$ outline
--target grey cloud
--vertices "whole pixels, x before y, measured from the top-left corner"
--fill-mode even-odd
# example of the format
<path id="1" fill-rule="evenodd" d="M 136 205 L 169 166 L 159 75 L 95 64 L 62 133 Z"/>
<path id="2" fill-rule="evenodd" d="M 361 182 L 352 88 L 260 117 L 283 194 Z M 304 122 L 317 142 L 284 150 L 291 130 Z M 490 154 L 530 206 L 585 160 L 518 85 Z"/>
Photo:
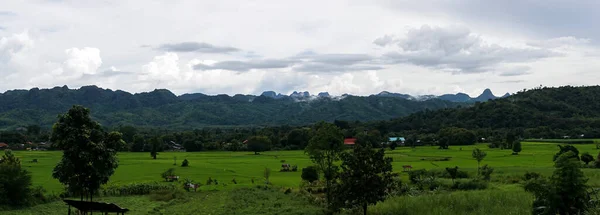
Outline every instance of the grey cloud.
<path id="1" fill-rule="evenodd" d="M 157 50 L 173 52 L 188 52 L 211 53 L 228 53 L 240 51 L 240 49 L 232 47 L 224 46 L 217 46 L 210 44 L 202 42 L 201 43 L 195 42 L 183 42 L 181 43 L 163 44 L 158 47 Z"/>
<path id="2" fill-rule="evenodd" d="M 508 80 L 504 81 L 497 81 L 493 83 L 499 83 L 503 84 L 510 83 L 521 83 L 526 81 L 523 80 Z"/>
<path id="3" fill-rule="evenodd" d="M 294 68 L 295 71 L 308 72 L 339 72 L 354 71 L 375 70 L 379 70 L 384 69 L 383 67 L 370 65 L 338 65 L 334 64 L 316 63 L 304 63 Z"/>
<path id="4" fill-rule="evenodd" d="M 199 70 L 219 70 L 217 69 L 236 71 L 242 72 L 247 71 L 253 69 L 275 69 L 286 68 L 291 66 L 298 61 L 283 59 L 267 59 L 265 60 L 261 60 L 239 61 L 226 61 L 218 62 L 212 65 L 200 64 L 194 65 L 194 69 Z"/>
<path id="5" fill-rule="evenodd" d="M 530 74 L 530 67 L 526 66 L 515 66 L 517 67 L 513 67 L 499 73 L 497 74 L 500 76 L 510 77 L 511 76 L 518 76 Z"/>
<path id="6" fill-rule="evenodd" d="M 435 27 L 430 27 L 425 25 L 420 28 L 411 29 L 404 38 L 395 42 L 401 50 L 384 54 L 382 61 L 393 64 L 396 63 L 406 63 L 438 69 L 444 71 L 449 71 L 455 73 L 474 73 L 487 72 L 503 63 L 513 63 L 528 62 L 555 56 L 562 55 L 547 49 L 537 48 L 519 48 L 507 47 L 496 44 L 490 44 L 485 42 L 477 35 L 472 34 L 468 29 L 461 27 L 451 27 L 447 28 Z"/>
<path id="7" fill-rule="evenodd" d="M 385 35 L 382 37 L 378 38 L 373 41 L 373 43 L 379 46 L 386 46 L 393 43 L 394 41 L 394 37 L 391 35 Z"/>

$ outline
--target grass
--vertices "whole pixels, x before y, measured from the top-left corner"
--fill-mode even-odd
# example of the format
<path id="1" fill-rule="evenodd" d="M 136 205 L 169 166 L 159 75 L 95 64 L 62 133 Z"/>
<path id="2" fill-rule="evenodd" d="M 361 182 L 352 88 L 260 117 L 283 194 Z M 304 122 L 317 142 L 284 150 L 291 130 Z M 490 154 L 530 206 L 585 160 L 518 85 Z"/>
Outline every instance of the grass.
<path id="1" fill-rule="evenodd" d="M 254 215 L 263 214 L 288 214 L 292 215 L 311 214 L 320 214 L 321 209 L 292 194 L 285 194 L 281 191 L 273 189 L 245 188 L 241 188 L 235 190 L 211 191 L 192 193 L 186 193 L 186 197 L 165 201 L 157 201 L 148 196 L 110 197 L 101 198 L 97 201 L 110 202 L 129 209 L 128 215 L 157 214 L 204 214 L 219 215 L 242 214 Z M 1 214 L 6 215 L 35 215 L 58 214 L 66 214 L 67 208 L 63 202 L 54 202 L 20 210 L 2 211 Z"/>
<path id="2" fill-rule="evenodd" d="M 264 191 L 253 188 L 252 179 L 258 184 L 262 183 L 263 172 L 265 167 L 272 169 L 270 180 L 275 186 L 297 188 L 300 183 L 301 169 L 312 164 L 306 155 L 301 151 L 271 151 L 255 155 L 250 152 L 161 152 L 156 160 L 151 159 L 148 153 L 135 153 L 127 152 L 119 153 L 119 167 L 111 178 L 109 185 L 127 184 L 137 182 L 146 182 L 161 181 L 160 174 L 168 168 L 175 168 L 180 180 L 187 178 L 204 184 L 209 177 L 219 180 L 219 185 L 202 186 L 199 193 L 191 194 L 189 201 L 174 200 L 166 202 L 151 201 L 147 196 L 117 197 L 105 197 L 103 200 L 120 204 L 133 210 L 133 214 L 147 214 L 151 212 L 158 214 L 254 214 L 286 214 L 311 214 L 312 207 L 301 199 L 275 191 Z M 411 165 L 414 169 L 440 169 L 457 166 L 475 176 L 478 164 L 470 155 L 475 146 L 484 150 L 487 154 L 481 165 L 487 164 L 495 169 L 490 186 L 486 191 L 465 191 L 413 197 L 404 196 L 391 199 L 372 207 L 370 214 L 528 214 L 531 206 L 532 197 L 523 191 L 519 184 L 515 184 L 526 171 L 537 172 L 547 176 L 551 175 L 554 169 L 552 159 L 558 148 L 556 143 L 522 142 L 522 152 L 518 155 L 511 155 L 512 150 L 490 149 L 486 145 L 462 146 L 452 146 L 447 150 L 440 150 L 433 146 L 425 146 L 414 148 L 401 147 L 393 151 L 387 151 L 387 156 L 394 158 L 393 167 L 399 173 L 404 165 Z M 63 186 L 51 177 L 52 170 L 62 155 L 59 151 L 16 151 L 15 154 L 22 159 L 23 166 L 32 173 L 34 185 L 39 185 L 51 192 L 59 193 Z M 12 211 L 4 214 L 53 214 L 59 211 L 64 212 L 66 208 L 62 203 L 56 202 L 18 211 Z M 591 186 L 600 187 L 600 173 L 595 169 L 583 169 Z M 595 156 L 599 151 L 593 144 L 575 145 L 581 153 L 588 152 Z M 300 167 L 298 172 L 279 172 L 281 161 Z M 190 162 L 190 167 L 180 167 L 183 158 Z M 408 182 L 408 174 L 401 171 L 404 182 Z M 173 156 L 177 156 L 177 166 L 173 165 Z M 38 163 L 28 162 L 38 158 Z M 230 182 L 235 177 L 237 184 Z"/>

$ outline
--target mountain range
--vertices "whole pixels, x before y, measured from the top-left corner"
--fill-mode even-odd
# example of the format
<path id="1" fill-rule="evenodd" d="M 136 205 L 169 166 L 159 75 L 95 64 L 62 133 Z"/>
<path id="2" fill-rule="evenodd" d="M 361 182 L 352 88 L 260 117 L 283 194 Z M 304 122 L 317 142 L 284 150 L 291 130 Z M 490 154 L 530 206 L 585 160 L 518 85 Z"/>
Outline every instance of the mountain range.
<path id="1" fill-rule="evenodd" d="M 434 99 L 437 99 L 454 102 L 484 102 L 493 99 L 502 98 L 510 96 L 509 92 L 500 97 L 495 96 L 490 89 L 485 89 L 479 96 L 475 97 L 471 97 L 464 93 L 450 94 L 446 94 L 438 96 L 432 95 L 423 95 L 413 96 L 408 94 L 396 93 L 385 91 L 373 95 L 371 96 L 402 98 L 402 99 L 422 101 Z M 269 97 L 275 99 L 279 99 L 289 97 L 300 99 L 306 98 L 317 97 L 331 97 L 328 92 L 320 92 L 317 96 L 313 96 L 308 92 L 299 92 L 295 91 L 289 95 L 286 95 L 272 91 L 264 91 L 261 96 Z"/>
<path id="2" fill-rule="evenodd" d="M 321 121 L 345 120 L 350 121 L 362 121 L 385 120 L 405 116 L 418 111 L 468 106 L 469 104 L 446 101 L 438 99 L 418 100 L 384 96 L 354 96 L 350 95 L 330 96 L 326 91 L 314 96 L 307 92 L 295 92 L 288 96 L 281 95 L 274 92 L 265 92 L 261 96 L 237 94 L 233 96 L 225 95 L 208 95 L 200 93 L 186 94 L 177 96 L 167 89 L 158 89 L 154 91 L 134 94 L 119 90 L 102 89 L 96 86 L 85 86 L 75 90 L 64 86 L 49 89 L 11 90 L 0 94 L 0 129 L 9 129 L 27 125 L 38 125 L 49 128 L 56 120 L 58 115 L 65 112 L 75 104 L 82 105 L 91 109 L 93 117 L 105 126 L 132 125 L 136 126 L 157 127 L 168 129 L 187 129 L 205 126 L 259 126 L 282 125 L 303 125 Z"/>

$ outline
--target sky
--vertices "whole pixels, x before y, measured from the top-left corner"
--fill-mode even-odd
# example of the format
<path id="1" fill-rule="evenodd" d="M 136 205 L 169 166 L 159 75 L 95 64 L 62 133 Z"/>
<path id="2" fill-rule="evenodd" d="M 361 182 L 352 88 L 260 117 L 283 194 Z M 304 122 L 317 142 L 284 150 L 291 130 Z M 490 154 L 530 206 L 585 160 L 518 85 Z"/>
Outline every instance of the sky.
<path id="1" fill-rule="evenodd" d="M 385 91 L 418 95 L 457 93 L 461 92 L 476 96 L 488 87 L 498 96 L 540 86 L 597 85 L 600 80 L 600 31 L 595 20 L 600 20 L 600 0 L 506 0 L 502 1 L 462 0 L 371 0 L 285 1 L 241 0 L 237 1 L 169 0 L 3 0 L 0 4 L 0 93 L 12 89 L 49 88 L 66 85 L 73 88 L 89 85 L 135 93 L 167 88 L 178 95 L 186 93 L 225 94 L 258 94 L 268 90 L 286 94 L 296 91 L 327 92 L 333 95 L 349 94 L 368 95 Z"/>

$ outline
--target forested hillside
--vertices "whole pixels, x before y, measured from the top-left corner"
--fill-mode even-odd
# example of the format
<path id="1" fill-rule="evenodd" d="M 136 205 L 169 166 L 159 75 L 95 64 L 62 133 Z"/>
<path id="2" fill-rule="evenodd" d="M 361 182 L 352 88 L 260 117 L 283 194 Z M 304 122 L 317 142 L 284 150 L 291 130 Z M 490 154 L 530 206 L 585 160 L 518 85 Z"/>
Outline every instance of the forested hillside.
<path id="1" fill-rule="evenodd" d="M 167 129 L 191 129 L 200 126 L 304 125 L 320 121 L 331 121 L 335 120 L 360 121 L 387 120 L 427 109 L 431 110 L 456 107 L 461 104 L 439 100 L 415 101 L 399 98 L 381 97 L 373 96 L 365 97 L 349 96 L 342 98 L 312 98 L 301 101 L 294 98 L 275 99 L 263 96 L 241 95 L 230 96 L 224 95 L 210 96 L 202 94 L 188 94 L 177 96 L 167 90 L 157 90 L 145 93 L 133 94 L 119 90 L 115 91 L 89 86 L 74 90 L 65 86 L 47 89 L 15 90 L 0 94 L 0 129 L 9 129 L 27 125 L 39 125 L 43 127 L 50 127 L 56 120 L 57 115 L 65 112 L 74 104 L 82 105 L 91 109 L 93 117 L 105 126 L 129 125 L 147 127 L 159 127 Z"/>
<path id="2" fill-rule="evenodd" d="M 444 109 L 433 111 L 425 111 L 413 114 L 409 116 L 388 121 L 372 123 L 371 126 L 376 127 L 383 132 L 398 131 L 423 134 L 428 133 L 438 133 L 440 129 L 451 127 L 459 127 L 476 131 L 479 137 L 493 136 L 497 133 L 505 132 L 509 130 L 517 132 L 521 136 L 532 138 L 562 138 L 567 135 L 571 138 L 582 136 L 587 137 L 600 137 L 600 86 L 580 87 L 573 87 L 567 86 L 556 88 L 544 88 L 534 89 L 518 93 L 509 97 L 475 104 L 469 107 L 454 109 Z"/>

